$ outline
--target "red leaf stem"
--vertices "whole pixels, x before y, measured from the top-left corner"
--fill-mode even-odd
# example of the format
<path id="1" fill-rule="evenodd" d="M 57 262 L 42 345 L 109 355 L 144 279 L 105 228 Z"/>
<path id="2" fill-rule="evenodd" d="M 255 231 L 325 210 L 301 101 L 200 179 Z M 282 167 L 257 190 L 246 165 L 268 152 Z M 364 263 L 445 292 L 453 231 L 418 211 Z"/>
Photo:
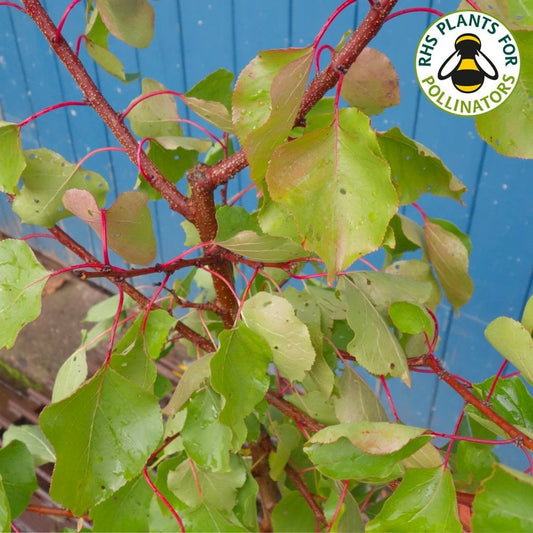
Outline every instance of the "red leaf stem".
<path id="1" fill-rule="evenodd" d="M 109 259 L 108 243 L 107 232 L 107 226 L 106 209 L 100 209 L 101 226 L 102 226 L 101 236 L 102 252 L 105 264 L 108 265 L 110 264 Z"/>
<path id="2" fill-rule="evenodd" d="M 109 365 L 113 349 L 116 334 L 120 320 L 120 315 L 122 314 L 124 299 L 124 290 L 122 286 L 118 284 L 119 296 L 119 300 L 112 327 L 111 328 L 106 358 L 104 364 L 106 367 Z"/>
<path id="3" fill-rule="evenodd" d="M 481 8 L 472 0 L 465 0 L 468 4 L 476 10 L 481 11 Z"/>
<path id="4" fill-rule="evenodd" d="M 79 101 L 68 101 L 62 102 L 45 108 L 41 110 L 22 121 L 22 122 L 18 123 L 18 127 L 21 128 L 25 125 L 39 117 L 47 113 L 63 107 L 72 106 L 87 106 L 88 104 L 87 102 Z"/>
<path id="5" fill-rule="evenodd" d="M 299 473 L 287 464 L 285 467 L 285 471 L 287 475 L 306 502 L 314 514 L 316 520 L 323 525 L 327 525 L 327 521 L 322 510 L 315 500 L 309 489 L 299 476 Z"/>
<path id="6" fill-rule="evenodd" d="M 172 95 L 177 97 L 183 100 L 183 94 L 169 89 L 155 91 L 141 95 L 133 100 L 121 114 L 120 119 L 122 122 L 126 116 L 139 104 L 143 101 L 150 98 L 160 95 Z"/>
<path id="7" fill-rule="evenodd" d="M 26 11 L 19 5 L 9 1 L 1 1 L 0 3 L 0 7 L 3 6 L 11 7 L 15 8 L 21 12 L 24 13 L 26 13 Z"/>
<path id="8" fill-rule="evenodd" d="M 448 437 L 451 441 L 448 446 L 442 466 L 443 470 L 446 470 L 448 465 L 452 449 L 452 441 L 457 440 L 463 440 L 458 434 L 459 429 L 462 421 L 464 417 L 464 407 L 463 407 L 455 425 L 453 434 Z M 434 433 L 435 436 L 439 436 L 439 433 Z"/>
<path id="9" fill-rule="evenodd" d="M 383 375 L 380 375 L 379 377 L 382 385 L 394 418 L 396 423 L 400 423 L 400 420 L 396 409 L 389 389 L 385 379 Z"/>
<path id="10" fill-rule="evenodd" d="M 61 60 L 68 70 L 84 95 L 88 103 L 97 113 L 105 123 L 129 156 L 130 160 L 137 166 L 137 150 L 138 144 L 132 133 L 122 121 L 121 116 L 112 107 L 102 94 L 78 57 L 63 38 L 55 40 L 57 29 L 39 0 L 22 0 L 28 14 L 35 22 L 57 56 Z M 142 154 L 142 167 L 147 174 L 151 176 L 151 184 L 167 201 L 171 209 L 191 220 L 193 216 L 192 202 L 176 188 L 175 184 L 165 178 L 158 168 L 146 154 Z"/>
<path id="11" fill-rule="evenodd" d="M 343 485 L 343 489 L 340 496 L 338 504 L 331 520 L 328 526 L 328 527 L 327 531 L 330 532 L 342 508 L 346 495 L 348 487 L 349 481 L 350 480 L 345 480 Z"/>
<path id="12" fill-rule="evenodd" d="M 403 9 L 397 12 L 391 14 L 387 16 L 386 21 L 388 21 L 402 15 L 411 13 L 422 12 L 430 13 L 436 15 L 441 18 L 444 14 L 436 9 L 423 7 L 417 7 L 415 8 L 411 8 Z"/>
<path id="13" fill-rule="evenodd" d="M 62 32 L 62 29 L 67 18 L 72 9 L 74 8 L 76 4 L 77 4 L 82 0 L 73 0 L 69 6 L 67 8 L 63 14 L 61 19 L 57 27 L 57 29 L 55 37 L 55 41 L 57 42 Z"/>
<path id="14" fill-rule="evenodd" d="M 509 361 L 505 360 L 501 365 L 493 381 L 490 389 L 487 395 L 487 402 L 491 398 L 494 391 L 496 387 L 497 383 L 506 367 Z"/>

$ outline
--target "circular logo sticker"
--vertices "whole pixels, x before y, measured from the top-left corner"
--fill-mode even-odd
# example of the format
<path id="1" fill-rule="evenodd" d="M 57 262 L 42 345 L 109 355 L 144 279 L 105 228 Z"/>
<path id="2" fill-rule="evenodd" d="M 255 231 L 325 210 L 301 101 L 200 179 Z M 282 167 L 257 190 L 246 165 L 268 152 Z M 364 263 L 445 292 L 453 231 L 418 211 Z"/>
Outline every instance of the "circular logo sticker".
<path id="1" fill-rule="evenodd" d="M 482 114 L 494 109 L 507 99 L 517 84 L 520 70 L 520 58 L 517 43 L 508 29 L 494 17 L 478 11 L 458 11 L 440 18 L 428 28 L 421 38 L 416 51 L 415 68 L 418 82 L 423 92 L 432 103 L 448 113 L 463 116 L 470 116 Z"/>

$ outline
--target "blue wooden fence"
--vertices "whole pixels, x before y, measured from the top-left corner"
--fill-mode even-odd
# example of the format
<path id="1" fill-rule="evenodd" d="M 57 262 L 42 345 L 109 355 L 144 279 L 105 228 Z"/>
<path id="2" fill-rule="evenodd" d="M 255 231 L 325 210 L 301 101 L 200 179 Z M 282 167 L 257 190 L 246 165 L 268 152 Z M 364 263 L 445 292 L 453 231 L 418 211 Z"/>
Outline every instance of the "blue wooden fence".
<path id="1" fill-rule="evenodd" d="M 494 373 L 502 361 L 484 338 L 483 329 L 495 316 L 504 315 L 519 318 L 526 300 L 532 289 L 532 222 L 531 182 L 533 175 L 533 161 L 507 159 L 479 140 L 473 119 L 450 116 L 436 108 L 423 97 L 417 87 L 413 68 L 415 47 L 423 31 L 435 17 L 426 13 L 417 13 L 392 19 L 372 44 L 390 57 L 400 75 L 401 105 L 386 111 L 372 122 L 380 131 L 396 126 L 433 150 L 468 187 L 464 207 L 450 200 L 427 198 L 420 203 L 430 216 L 452 220 L 472 237 L 471 274 L 475 282 L 475 295 L 457 317 L 446 304 L 438 311 L 443 335 L 438 352 L 449 368 L 468 379 L 479 381 Z M 154 3 L 157 35 L 147 50 L 133 50 L 112 39 L 112 48 L 123 61 L 127 72 L 140 72 L 177 91 L 185 91 L 220 66 L 237 73 L 262 49 L 308 45 L 339 2 L 335 0 L 162 0 Z M 80 92 L 29 19 L 15 10 L 3 7 L 0 12 L 0 102 L 2 117 L 6 121 L 19 122 L 41 108 L 66 100 L 80 100 Z M 77 161 L 92 149 L 115 144 L 90 108 L 74 107 L 47 114 L 23 129 L 24 148 L 44 146 L 60 152 L 69 161 Z M 412 391 L 405 391 L 405 387 L 394 390 L 402 417 L 408 423 L 427 425 L 449 432 L 462 405 L 460 398 L 452 394 L 431 377 L 415 375 Z M 136 178 L 136 170 L 121 153 L 105 153 L 93 157 L 86 166 L 108 178 L 114 193 L 130 189 Z M 82 47 L 81 58 L 115 109 L 123 109 L 140 91 L 139 81 L 124 85 L 95 67 Z M 179 253 L 183 237 L 177 214 L 153 207 L 159 244 L 158 259 L 169 258 Z M 361 0 L 339 16 L 326 35 L 326 41 L 335 46 L 347 29 L 354 28 L 366 13 L 368 2 Z M 0 198 L 0 230 L 14 237 L 33 232 L 34 228 L 22 226 L 12 213 L 6 199 Z M 69 219 L 64 225 L 75 238 L 98 254 L 98 244 L 86 225 Z M 73 45 L 84 28 L 81 3 L 69 16 L 63 34 Z M 37 248 L 66 262 L 75 260 L 48 238 L 32 242 Z M 421 1 L 415 5 L 435 8 L 445 13 L 456 10 L 458 0 Z M 45 4 L 56 24 L 69 1 L 49 0 Z M 413 7 L 414 3 L 400 1 L 397 8 Z"/>

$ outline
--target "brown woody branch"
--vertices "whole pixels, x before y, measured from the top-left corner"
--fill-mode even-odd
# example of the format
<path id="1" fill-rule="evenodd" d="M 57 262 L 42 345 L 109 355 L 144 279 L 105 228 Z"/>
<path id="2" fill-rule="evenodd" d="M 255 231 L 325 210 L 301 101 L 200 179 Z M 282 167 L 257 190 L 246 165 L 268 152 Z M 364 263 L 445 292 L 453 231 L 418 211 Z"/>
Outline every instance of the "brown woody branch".
<path id="1" fill-rule="evenodd" d="M 523 446 L 529 450 L 533 451 L 533 440 L 527 435 L 519 430 L 492 409 L 489 403 L 478 398 L 452 375 L 443 368 L 438 359 L 431 355 L 424 356 L 424 366 L 431 368 L 438 378 L 446 383 L 456 391 L 462 398 L 481 412 L 490 420 L 496 424 L 512 438 L 516 439 L 516 445 L 520 447 Z"/>
<path id="2" fill-rule="evenodd" d="M 206 178 L 207 165 L 199 163 L 188 172 L 187 176 L 191 190 L 191 198 L 194 211 L 194 224 L 198 231 L 201 242 L 215 241 L 218 229 L 214 196 L 214 188 Z M 229 329 L 233 327 L 238 304 L 234 297 L 232 289 L 234 285 L 233 264 L 229 261 L 223 259 L 211 266 L 213 284 L 217 297 L 217 303 L 219 308 L 226 312 L 222 315 L 225 328 Z M 221 258 L 224 250 L 216 247 L 209 255 Z"/>
<path id="3" fill-rule="evenodd" d="M 49 229 L 59 243 L 63 245 L 73 252 L 84 261 L 88 263 L 96 264 L 101 263 L 94 256 L 59 227 L 55 226 Z M 203 337 L 181 322 L 179 320 L 175 328 L 180 337 L 184 338 L 197 345 L 206 352 L 212 352 L 217 349 L 209 340 Z M 150 300 L 130 284 L 119 278 L 112 276 L 104 276 L 116 285 L 121 287 L 124 291 L 127 294 L 143 308 L 149 308 Z M 102 272 L 105 273 L 105 267 L 107 266 L 102 264 Z M 152 304 L 152 308 L 158 308 L 157 304 Z"/>
<path id="4" fill-rule="evenodd" d="M 39 0 L 22 0 L 28 14 L 39 28 L 53 50 L 66 67 L 80 88 L 88 103 L 96 112 L 106 124 L 124 149 L 132 162 L 137 167 L 138 143 L 119 115 L 111 106 L 102 94 L 86 70 L 83 64 L 62 36 L 56 41 L 57 28 L 42 5 Z M 192 220 L 193 212 L 190 200 L 184 195 L 178 191 L 174 184 L 162 175 L 158 168 L 145 153 L 141 151 L 140 162 L 144 171 L 150 178 L 150 183 L 167 201 L 172 209 L 180 213 L 188 220 Z"/>
<path id="5" fill-rule="evenodd" d="M 305 92 L 295 120 L 295 125 L 301 125 L 307 113 L 337 82 L 339 78 L 339 71 L 349 68 L 355 61 L 362 51 L 377 34 L 381 28 L 387 16 L 399 0 L 375 0 L 366 17 L 342 49 L 335 54 L 329 65 L 312 80 Z M 209 168 L 207 172 L 207 178 L 214 187 L 227 182 L 240 171 L 247 167 L 248 163 L 244 150 L 241 149 L 230 157 Z"/>
<path id="6" fill-rule="evenodd" d="M 265 397 L 268 403 L 293 420 L 298 424 L 313 432 L 317 432 L 325 427 L 324 425 L 318 422 L 308 415 L 303 412 L 298 408 L 288 402 L 274 392 L 269 390 L 266 394 Z"/>

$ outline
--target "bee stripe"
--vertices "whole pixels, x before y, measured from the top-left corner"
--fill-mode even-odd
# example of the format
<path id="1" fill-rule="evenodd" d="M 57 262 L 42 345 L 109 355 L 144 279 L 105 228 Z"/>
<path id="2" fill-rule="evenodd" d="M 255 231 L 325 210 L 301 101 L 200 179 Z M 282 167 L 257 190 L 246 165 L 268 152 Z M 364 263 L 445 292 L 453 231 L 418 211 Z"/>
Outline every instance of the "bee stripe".
<path id="1" fill-rule="evenodd" d="M 459 44 L 461 42 L 466 40 L 473 41 L 479 44 L 480 46 L 481 42 L 476 36 L 470 34 L 466 34 L 461 36 L 456 40 L 455 45 Z"/>
<path id="2" fill-rule="evenodd" d="M 463 59 L 461 63 L 458 67 L 457 70 L 473 70 L 478 71 L 479 69 L 473 59 Z"/>
<path id="3" fill-rule="evenodd" d="M 467 93 L 476 91 L 482 84 L 477 84 L 475 85 L 464 86 L 460 85 L 455 85 L 456 88 L 461 91 Z"/>

